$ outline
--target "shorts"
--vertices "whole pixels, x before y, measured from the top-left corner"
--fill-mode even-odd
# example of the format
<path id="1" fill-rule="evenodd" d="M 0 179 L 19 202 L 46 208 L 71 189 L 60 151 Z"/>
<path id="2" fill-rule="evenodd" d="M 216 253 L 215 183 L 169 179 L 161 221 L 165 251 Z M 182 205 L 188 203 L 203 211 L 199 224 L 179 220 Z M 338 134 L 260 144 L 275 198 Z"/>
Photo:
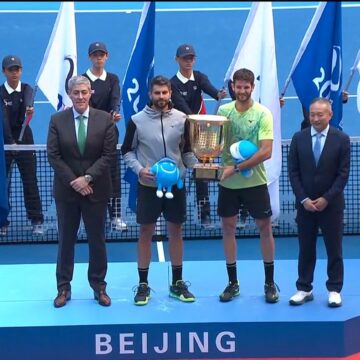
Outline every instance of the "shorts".
<path id="1" fill-rule="evenodd" d="M 260 186 L 238 189 L 230 189 L 219 185 L 218 201 L 217 212 L 220 217 L 231 217 L 237 215 L 242 205 L 246 208 L 254 219 L 263 219 L 271 217 L 272 213 L 268 189 L 266 184 Z"/>
<path id="2" fill-rule="evenodd" d="M 179 189 L 173 185 L 172 192 L 175 198 L 171 199 L 167 199 L 164 192 L 163 198 L 158 198 L 156 194 L 157 189 L 153 187 L 145 186 L 139 183 L 138 183 L 136 220 L 138 224 L 151 224 L 156 223 L 162 212 L 165 220 L 174 223 L 180 224 L 186 222 L 186 193 L 185 186 L 181 189 Z"/>

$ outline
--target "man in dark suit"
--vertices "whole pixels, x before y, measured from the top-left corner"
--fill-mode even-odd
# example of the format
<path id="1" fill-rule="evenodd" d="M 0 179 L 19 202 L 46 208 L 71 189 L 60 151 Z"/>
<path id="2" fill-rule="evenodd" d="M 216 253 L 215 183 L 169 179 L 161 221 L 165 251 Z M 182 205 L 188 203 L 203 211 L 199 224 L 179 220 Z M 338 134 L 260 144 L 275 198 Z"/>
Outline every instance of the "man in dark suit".
<path id="1" fill-rule="evenodd" d="M 111 193 L 111 183 L 110 166 L 116 155 L 116 140 L 114 124 L 109 113 L 88 107 L 91 94 L 90 80 L 82 76 L 75 76 L 69 80 L 69 96 L 73 103 L 73 107 L 52 115 L 50 123 L 47 142 L 48 160 L 54 171 L 54 196 L 57 210 L 59 237 L 59 244 L 56 273 L 58 293 L 54 301 L 54 307 L 63 307 L 71 297 L 71 283 L 74 266 L 74 249 L 81 218 L 83 218 L 89 245 L 89 259 L 88 278 L 90 285 L 94 291 L 94 297 L 100 305 L 109 306 L 112 302 L 106 291 L 105 277 L 107 270 L 107 261 L 105 241 L 105 226 L 107 203 Z"/>
<path id="2" fill-rule="evenodd" d="M 326 285 L 329 292 L 327 304 L 331 307 L 339 307 L 342 302 L 340 294 L 343 284 L 343 260 L 342 253 L 343 215 L 345 204 L 343 192 L 348 180 L 350 167 L 350 141 L 349 136 L 329 125 L 332 115 L 331 103 L 325 98 L 316 98 L 311 102 L 309 119 L 311 126 L 295 134 L 291 142 L 288 163 L 289 178 L 296 198 L 297 218 L 299 245 L 297 292 L 290 299 L 290 305 L 300 305 L 313 299 L 313 277 L 316 261 L 316 242 L 319 226 L 322 232 L 328 256 L 327 272 L 328 278 Z"/>

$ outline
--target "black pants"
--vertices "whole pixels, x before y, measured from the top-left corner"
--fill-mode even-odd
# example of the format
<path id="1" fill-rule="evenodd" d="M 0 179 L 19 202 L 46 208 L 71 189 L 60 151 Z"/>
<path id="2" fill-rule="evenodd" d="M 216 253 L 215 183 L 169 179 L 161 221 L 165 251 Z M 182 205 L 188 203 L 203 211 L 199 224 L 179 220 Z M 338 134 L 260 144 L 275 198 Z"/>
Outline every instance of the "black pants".
<path id="1" fill-rule="evenodd" d="M 195 179 L 196 191 L 196 195 L 197 201 L 198 211 L 200 215 L 201 219 L 203 219 L 207 216 L 210 216 L 210 205 L 209 198 L 208 181 L 203 180 Z"/>
<path id="2" fill-rule="evenodd" d="M 18 167 L 22 181 L 23 187 L 24 202 L 28 219 L 30 219 L 32 223 L 43 223 L 44 219 L 43 217 L 42 208 L 37 181 L 36 170 L 36 155 L 35 151 L 25 151 L 7 152 L 5 157 L 6 163 L 6 171 L 9 182 L 8 191 L 10 195 L 11 171 L 11 166 L 16 163 Z"/>
<path id="3" fill-rule="evenodd" d="M 108 202 L 108 210 L 110 218 L 112 219 L 116 217 L 121 217 L 121 178 L 120 155 L 120 151 L 117 151 L 116 157 L 114 161 L 112 162 L 111 167 L 112 191 L 112 195 Z M 119 132 L 117 127 L 115 126 L 117 142 L 118 143 L 119 136 Z"/>

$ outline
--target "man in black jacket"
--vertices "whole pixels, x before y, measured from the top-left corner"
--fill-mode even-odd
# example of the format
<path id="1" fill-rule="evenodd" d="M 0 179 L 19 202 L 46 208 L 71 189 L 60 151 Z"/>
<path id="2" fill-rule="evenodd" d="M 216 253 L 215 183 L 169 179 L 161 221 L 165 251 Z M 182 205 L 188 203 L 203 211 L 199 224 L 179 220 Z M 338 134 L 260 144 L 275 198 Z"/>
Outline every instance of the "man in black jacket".
<path id="1" fill-rule="evenodd" d="M 207 76 L 199 71 L 193 70 L 196 54 L 192 45 L 184 44 L 179 46 L 176 52 L 176 60 L 179 66 L 179 70 L 176 75 L 171 78 L 172 94 L 171 99 L 175 108 L 187 114 L 205 114 L 206 110 L 204 104 L 202 93 L 204 92 L 216 100 L 223 99 L 227 94 L 225 90 L 218 90 L 212 85 Z M 201 225 L 205 228 L 211 228 L 210 208 L 208 186 L 208 182 L 203 180 L 196 180 L 196 190 L 198 209 L 200 216 Z"/>

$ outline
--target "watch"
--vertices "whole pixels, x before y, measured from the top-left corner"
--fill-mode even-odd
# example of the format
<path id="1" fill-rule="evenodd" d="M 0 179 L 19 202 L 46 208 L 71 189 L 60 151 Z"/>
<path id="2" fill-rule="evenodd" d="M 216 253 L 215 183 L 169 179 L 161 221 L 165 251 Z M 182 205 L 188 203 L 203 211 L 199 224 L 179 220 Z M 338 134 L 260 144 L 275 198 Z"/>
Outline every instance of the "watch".
<path id="1" fill-rule="evenodd" d="M 87 174 L 85 174 L 84 177 L 86 182 L 89 183 L 93 181 L 93 177 L 91 175 Z"/>
<path id="2" fill-rule="evenodd" d="M 236 165 L 235 163 L 234 168 L 235 173 L 239 173 L 240 171 L 240 170 L 237 164 Z"/>

